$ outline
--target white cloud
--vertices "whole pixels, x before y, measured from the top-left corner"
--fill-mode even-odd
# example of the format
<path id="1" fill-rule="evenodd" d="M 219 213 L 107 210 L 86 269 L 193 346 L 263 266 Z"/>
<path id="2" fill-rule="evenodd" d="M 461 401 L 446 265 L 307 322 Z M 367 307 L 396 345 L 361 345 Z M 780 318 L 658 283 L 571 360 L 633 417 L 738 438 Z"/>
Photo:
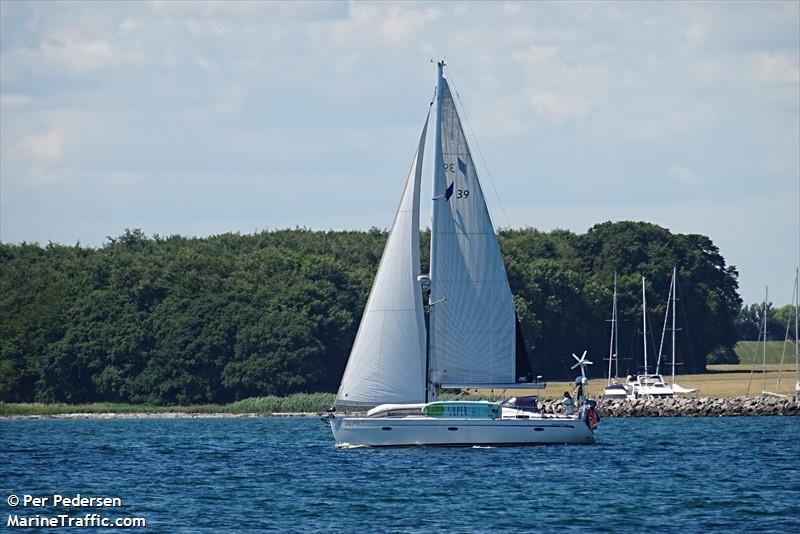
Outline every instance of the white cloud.
<path id="1" fill-rule="evenodd" d="M 91 71 L 109 64 L 115 59 L 111 44 L 107 41 L 99 39 L 91 40 L 86 40 L 73 36 L 49 39 L 41 43 L 39 49 L 45 61 L 60 66 L 66 70 L 81 73 Z"/>
<path id="2" fill-rule="evenodd" d="M 48 163 L 58 159 L 62 156 L 66 140 L 64 133 L 51 128 L 49 131 L 34 134 L 30 134 L 22 138 L 18 143 L 18 147 L 25 156 L 30 159 L 33 164 Z"/>
<path id="3" fill-rule="evenodd" d="M 681 165 L 672 162 L 666 169 L 666 174 L 667 178 L 677 183 L 678 186 L 695 186 L 700 184 L 700 179 L 689 169 Z"/>
<path id="4" fill-rule="evenodd" d="M 564 58 L 560 46 L 532 46 L 525 50 L 516 54 L 514 58 L 524 70 L 528 81 L 528 101 L 537 112 L 557 123 L 584 119 L 600 108 L 608 98 L 614 76 L 613 67 L 597 63 L 591 57 L 568 60 Z M 595 52 L 589 52 L 590 57 Z"/>
<path id="5" fill-rule="evenodd" d="M 30 96 L 22 94 L 0 94 L 0 107 L 7 108 L 18 108 L 27 106 L 31 104 L 32 100 Z"/>
<path id="6" fill-rule="evenodd" d="M 203 68 L 204 70 L 208 71 L 212 70 L 208 62 L 205 58 L 198 56 L 194 58 L 194 60 L 196 64 Z"/>
<path id="7" fill-rule="evenodd" d="M 573 94 L 567 94 L 557 91 L 537 91 L 530 93 L 529 99 L 534 108 L 541 114 L 547 116 L 556 122 L 573 119 L 578 119 L 586 116 L 590 109 L 590 103 L 579 95 Z"/>
<path id="8" fill-rule="evenodd" d="M 336 46 L 345 47 L 360 47 L 366 42 L 370 42 L 395 47 L 413 44 L 415 38 L 430 30 L 430 24 L 439 18 L 439 10 L 424 4 L 411 3 L 395 5 L 379 3 L 357 2 L 350 5 L 350 16 L 346 19 L 334 22 L 328 26 L 319 28 L 318 38 Z"/>
<path id="9" fill-rule="evenodd" d="M 800 62 L 798 62 L 797 57 L 791 58 L 784 54 L 765 52 L 759 52 L 751 55 L 753 77 L 758 81 L 770 84 L 789 84 L 797 86 L 800 82 Z"/>
<path id="10" fill-rule="evenodd" d="M 3 181 L 22 181 L 28 184 L 47 188 L 62 183 L 65 176 L 59 166 L 64 155 L 67 139 L 63 132 L 55 128 L 25 135 L 10 147 L 12 156 L 6 156 L 3 172 Z"/>
<path id="11" fill-rule="evenodd" d="M 623 110 L 620 114 L 619 132 L 626 132 L 630 139 L 637 139 L 651 142 L 656 142 L 679 135 L 699 130 L 712 115 L 713 111 L 709 104 L 701 101 L 697 102 L 686 99 L 672 99 L 666 98 L 644 102 L 639 102 L 640 106 L 632 108 L 629 113 Z"/>
<path id="12" fill-rule="evenodd" d="M 139 20 L 134 18 L 125 18 L 122 22 L 119 27 L 120 32 L 124 34 L 140 31 L 143 27 L 143 23 Z"/>
<path id="13" fill-rule="evenodd" d="M 218 108 L 220 112 L 227 113 L 238 113 L 243 110 L 244 102 L 247 95 L 247 91 L 241 83 L 233 83 L 228 89 L 221 102 Z"/>
<path id="14" fill-rule="evenodd" d="M 189 18 L 183 22 L 191 34 L 197 36 L 212 36 L 217 37 L 225 35 L 229 30 L 220 20 L 207 19 Z"/>
<path id="15" fill-rule="evenodd" d="M 187 1 L 182 2 L 171 0 L 151 0 L 148 4 L 153 13 L 159 16 L 173 16 L 187 15 L 200 18 L 243 18 L 268 22 L 281 21 L 307 21 L 326 20 L 343 16 L 348 10 L 348 4 L 343 2 L 297 1 L 286 1 L 282 2 L 257 0 L 238 0 L 234 2 L 226 0 L 207 0 L 191 2 Z"/>

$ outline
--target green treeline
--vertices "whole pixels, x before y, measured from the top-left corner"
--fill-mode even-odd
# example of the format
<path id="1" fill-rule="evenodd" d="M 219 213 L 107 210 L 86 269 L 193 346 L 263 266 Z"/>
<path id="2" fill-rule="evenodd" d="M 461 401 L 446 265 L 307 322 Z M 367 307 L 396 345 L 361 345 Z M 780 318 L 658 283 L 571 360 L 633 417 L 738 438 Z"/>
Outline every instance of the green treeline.
<path id="1" fill-rule="evenodd" d="M 766 340 L 771 341 L 783 341 L 787 338 L 794 339 L 795 333 L 794 326 L 795 312 L 793 304 L 775 308 L 769 301 L 766 306 L 766 327 L 767 333 Z M 737 324 L 740 340 L 747 341 L 754 341 L 761 340 L 765 326 L 764 321 L 764 303 L 753 303 L 742 307 L 737 320 Z"/>
<path id="2" fill-rule="evenodd" d="M 0 400 L 8 402 L 124 402 L 162 404 L 228 403 L 251 397 L 319 391 L 336 391 L 387 236 L 377 229 L 363 232 L 293 229 L 249 235 L 227 234 L 207 238 L 147 237 L 139 230 L 128 231 L 97 249 L 75 246 L 0 243 Z M 737 339 L 736 320 L 741 307 L 735 269 L 727 265 L 712 242 L 704 236 L 675 234 L 649 223 L 600 223 L 581 236 L 562 230 L 545 233 L 530 229 L 501 231 L 499 236 L 518 313 L 535 373 L 552 380 L 572 377 L 570 353 L 587 349 L 595 364 L 590 376 L 602 376 L 607 352 L 613 273 L 619 272 L 620 374 L 634 371 L 641 358 L 641 274 L 647 276 L 648 316 L 653 333 L 648 355 L 657 353 L 672 267 L 679 267 L 678 351 L 683 373 L 703 370 L 708 354 L 728 355 Z M 429 234 L 422 234 L 423 272 L 427 272 Z"/>

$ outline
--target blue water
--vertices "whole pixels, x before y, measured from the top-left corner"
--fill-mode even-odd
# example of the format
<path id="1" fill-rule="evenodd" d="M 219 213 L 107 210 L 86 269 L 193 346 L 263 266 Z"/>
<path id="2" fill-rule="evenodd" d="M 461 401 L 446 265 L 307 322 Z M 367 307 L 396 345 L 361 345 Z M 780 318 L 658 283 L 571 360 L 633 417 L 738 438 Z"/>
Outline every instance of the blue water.
<path id="1" fill-rule="evenodd" d="M 123 531 L 182 532 L 273 531 L 530 532 L 641 532 L 648 528 L 664 532 L 800 532 L 800 417 L 757 417 L 745 418 L 603 419 L 595 446 L 549 446 L 514 448 L 435 448 L 335 450 L 329 429 L 316 419 L 291 418 L 156 420 L 0 420 L 0 490 L 3 510 L 1 531 L 6 528 L 8 513 L 52 515 L 64 512 L 50 507 L 36 509 L 8 506 L 8 494 L 121 497 L 124 507 L 100 512 L 106 516 L 146 517 L 148 529 Z"/>

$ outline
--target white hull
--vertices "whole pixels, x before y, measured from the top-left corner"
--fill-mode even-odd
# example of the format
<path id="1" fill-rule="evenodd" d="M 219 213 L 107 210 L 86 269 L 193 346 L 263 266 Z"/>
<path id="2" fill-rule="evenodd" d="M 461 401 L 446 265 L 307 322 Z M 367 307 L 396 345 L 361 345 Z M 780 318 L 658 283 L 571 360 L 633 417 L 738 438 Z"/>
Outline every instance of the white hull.
<path id="1" fill-rule="evenodd" d="M 628 394 L 624 392 L 613 391 L 609 392 L 604 391 L 602 395 L 601 394 L 601 399 L 606 400 L 633 400 L 634 398 L 633 394 Z"/>
<path id="2" fill-rule="evenodd" d="M 634 387 L 634 398 L 670 398 L 675 395 L 669 386 L 657 387 L 651 387 L 643 386 L 643 387 Z"/>
<path id="3" fill-rule="evenodd" d="M 665 383 L 661 375 L 655 374 L 643 374 L 635 377 L 631 377 L 626 385 L 628 390 L 633 392 L 633 398 L 669 398 L 675 395 L 671 387 Z"/>
<path id="4" fill-rule="evenodd" d="M 621 384 L 619 384 L 616 380 L 612 383 L 607 385 L 600 398 L 607 400 L 632 400 L 634 397 L 631 388 Z"/>
<path id="5" fill-rule="evenodd" d="M 336 416 L 329 419 L 337 447 L 422 446 L 529 445 L 538 444 L 590 444 L 595 442 L 593 433 L 586 423 L 576 417 L 539 417 L 527 419 L 479 419 L 435 418 L 423 416 L 389 417 Z"/>

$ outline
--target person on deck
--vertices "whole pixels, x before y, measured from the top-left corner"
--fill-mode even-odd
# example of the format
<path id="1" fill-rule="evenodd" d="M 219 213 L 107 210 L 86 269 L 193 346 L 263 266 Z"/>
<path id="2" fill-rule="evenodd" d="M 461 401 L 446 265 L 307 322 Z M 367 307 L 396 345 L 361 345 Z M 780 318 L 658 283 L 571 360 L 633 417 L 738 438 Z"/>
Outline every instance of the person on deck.
<path id="1" fill-rule="evenodd" d="M 585 401 L 584 386 L 583 377 L 577 377 L 575 381 L 576 385 L 575 392 L 575 396 L 578 403 L 581 404 Z"/>
<path id="2" fill-rule="evenodd" d="M 562 402 L 565 415 L 574 415 L 574 402 L 569 392 L 568 391 L 564 393 L 564 398 Z"/>

